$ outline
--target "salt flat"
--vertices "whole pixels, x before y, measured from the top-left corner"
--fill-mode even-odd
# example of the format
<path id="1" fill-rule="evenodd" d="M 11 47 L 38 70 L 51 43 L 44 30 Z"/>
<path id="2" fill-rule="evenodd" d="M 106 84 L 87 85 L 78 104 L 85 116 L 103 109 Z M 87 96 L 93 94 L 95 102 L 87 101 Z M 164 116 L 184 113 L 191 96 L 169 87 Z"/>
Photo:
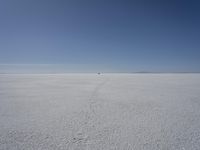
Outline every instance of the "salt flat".
<path id="1" fill-rule="evenodd" d="M 200 74 L 103 74 L 101 75 L 93 74 L 11 74 L 0 74 L 0 149 L 4 150 L 99 150 L 200 150 Z"/>

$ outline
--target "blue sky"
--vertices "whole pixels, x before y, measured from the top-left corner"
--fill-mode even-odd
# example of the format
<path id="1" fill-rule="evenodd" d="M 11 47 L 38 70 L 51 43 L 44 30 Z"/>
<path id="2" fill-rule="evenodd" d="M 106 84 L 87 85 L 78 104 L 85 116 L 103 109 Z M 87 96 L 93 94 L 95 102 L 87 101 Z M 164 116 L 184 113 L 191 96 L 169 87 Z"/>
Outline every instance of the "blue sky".
<path id="1" fill-rule="evenodd" d="M 200 72 L 200 2 L 196 0 L 108 0 L 14 0 L 0 0 L 0 68 L 1 72 L 11 70 L 32 70 L 46 70 L 61 72 L 134 72 L 140 71 L 173 72 Z"/>

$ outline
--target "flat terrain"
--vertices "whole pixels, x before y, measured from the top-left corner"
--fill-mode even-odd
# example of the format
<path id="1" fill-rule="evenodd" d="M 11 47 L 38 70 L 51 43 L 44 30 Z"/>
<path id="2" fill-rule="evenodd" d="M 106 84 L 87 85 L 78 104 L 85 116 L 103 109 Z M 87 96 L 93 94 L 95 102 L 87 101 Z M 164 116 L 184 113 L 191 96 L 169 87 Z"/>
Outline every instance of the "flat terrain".
<path id="1" fill-rule="evenodd" d="M 104 74 L 100 75 L 94 74 L 27 74 L 9 74 L 11 75 L 1 74 L 0 77 L 0 150 L 200 150 L 200 74 Z"/>

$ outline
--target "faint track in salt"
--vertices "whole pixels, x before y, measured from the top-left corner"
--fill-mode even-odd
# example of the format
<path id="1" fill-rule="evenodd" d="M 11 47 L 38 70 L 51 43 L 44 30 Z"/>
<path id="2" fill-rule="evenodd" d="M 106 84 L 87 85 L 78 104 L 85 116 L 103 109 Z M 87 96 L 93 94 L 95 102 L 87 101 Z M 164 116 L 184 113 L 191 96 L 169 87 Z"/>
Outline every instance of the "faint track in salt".
<path id="1" fill-rule="evenodd" d="M 80 128 L 75 134 L 72 138 L 70 142 L 69 143 L 68 148 L 69 150 L 72 146 L 74 148 L 75 146 L 78 150 L 80 148 L 81 150 L 83 149 L 87 149 L 87 148 L 89 144 L 88 142 L 90 137 L 83 131 L 87 128 L 91 127 L 95 127 L 94 123 L 92 123 L 92 120 L 95 118 L 97 118 L 97 113 L 96 111 L 97 107 L 100 107 L 100 105 L 99 103 L 97 104 L 96 98 L 98 94 L 98 93 L 106 83 L 107 84 L 109 80 L 109 78 L 107 78 L 104 80 L 95 87 L 91 94 L 91 95 L 88 100 L 89 104 L 89 109 L 83 112 L 85 120 L 84 121 L 84 125 L 80 127 Z"/>
<path id="2" fill-rule="evenodd" d="M 90 109 L 92 112 L 92 113 L 96 115 L 95 106 L 97 105 L 97 101 L 94 100 L 96 96 L 97 96 L 100 89 L 107 83 L 108 83 L 109 78 L 108 80 L 108 78 L 106 79 L 102 82 L 96 86 L 91 95 L 89 99 L 89 103 Z"/>

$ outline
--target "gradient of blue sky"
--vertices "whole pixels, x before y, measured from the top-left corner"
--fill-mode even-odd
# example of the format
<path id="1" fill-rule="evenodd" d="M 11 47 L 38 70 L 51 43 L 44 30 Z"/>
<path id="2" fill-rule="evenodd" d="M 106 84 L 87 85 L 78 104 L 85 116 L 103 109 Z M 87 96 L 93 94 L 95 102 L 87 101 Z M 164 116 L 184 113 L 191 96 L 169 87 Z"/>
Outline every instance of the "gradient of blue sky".
<path id="1" fill-rule="evenodd" d="M 160 71 L 169 72 L 189 71 L 200 72 L 200 1 L 196 0 L 102 0 L 0 0 L 0 64 L 62 64 L 68 66 L 63 68 L 69 72 L 78 71 L 82 72 L 89 71 L 127 72 L 142 71 Z"/>

